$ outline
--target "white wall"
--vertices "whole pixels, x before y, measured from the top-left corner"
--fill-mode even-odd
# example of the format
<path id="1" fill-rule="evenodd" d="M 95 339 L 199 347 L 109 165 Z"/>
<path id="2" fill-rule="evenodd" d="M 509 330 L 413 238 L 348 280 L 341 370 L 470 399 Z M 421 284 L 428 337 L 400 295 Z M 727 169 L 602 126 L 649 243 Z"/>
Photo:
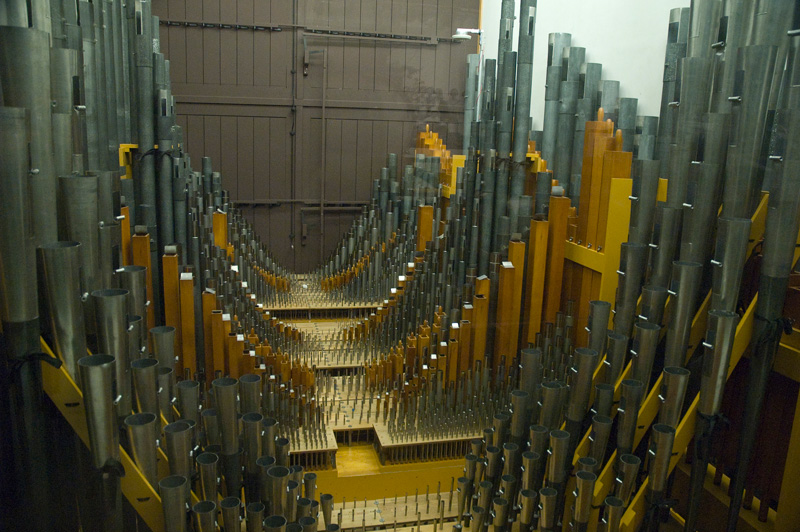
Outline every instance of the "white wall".
<path id="1" fill-rule="evenodd" d="M 549 33 L 561 32 L 572 33 L 572 45 L 586 47 L 586 61 L 602 63 L 602 79 L 620 81 L 620 97 L 638 97 L 638 115 L 659 115 L 665 49 L 670 8 L 689 6 L 689 0 L 538 0 L 536 18 L 532 102 L 533 129 L 541 129 L 543 113 L 548 40 Z M 483 0 L 482 19 L 484 54 L 486 58 L 496 58 L 499 34 L 500 0 Z M 515 19 L 513 49 L 517 49 L 518 20 Z M 519 15 L 519 0 L 516 0 L 515 16 Z"/>

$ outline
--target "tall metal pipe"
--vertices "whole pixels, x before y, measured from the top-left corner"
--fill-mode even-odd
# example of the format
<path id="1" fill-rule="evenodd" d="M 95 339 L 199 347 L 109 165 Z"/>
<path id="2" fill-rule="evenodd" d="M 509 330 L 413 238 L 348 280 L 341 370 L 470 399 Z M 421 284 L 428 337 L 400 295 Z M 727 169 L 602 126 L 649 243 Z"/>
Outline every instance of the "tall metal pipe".
<path id="1" fill-rule="evenodd" d="M 218 491 L 218 466 L 219 458 L 217 454 L 209 452 L 205 452 L 198 455 L 196 459 L 197 467 L 199 474 L 199 497 L 203 500 L 216 500 Z"/>
<path id="2" fill-rule="evenodd" d="M 162 479 L 159 483 L 159 493 L 161 497 L 164 517 L 164 528 L 166 532 L 186 532 L 186 494 L 189 488 L 189 482 L 186 477 L 178 475 L 172 475 Z"/>
<path id="3" fill-rule="evenodd" d="M 150 412 L 129 415 L 125 420 L 126 426 L 134 460 L 144 476 L 154 489 L 157 488 L 158 482 L 157 453 L 157 441 L 159 433 L 160 424 L 155 414 Z"/>
<path id="4" fill-rule="evenodd" d="M 132 362 L 131 364 L 137 410 L 142 413 L 147 412 L 153 413 L 159 417 L 160 413 L 158 399 L 158 360 L 151 358 L 143 358 Z"/>
<path id="5" fill-rule="evenodd" d="M 194 505 L 192 509 L 195 532 L 216 532 L 216 521 L 217 507 L 216 503 L 210 500 L 204 500 Z"/>
<path id="6" fill-rule="evenodd" d="M 79 359 L 78 364 L 80 375 L 80 381 L 83 387 L 84 401 L 91 449 L 95 467 L 101 469 L 111 462 L 119 462 L 119 448 L 113 392 L 116 360 L 114 356 L 106 354 L 97 354 Z"/>
<path id="7" fill-rule="evenodd" d="M 618 455 L 628 454 L 632 452 L 640 405 L 643 398 L 645 390 L 642 382 L 637 380 L 630 379 L 626 379 L 621 382 L 621 394 L 620 403 L 618 411 L 619 421 L 617 436 L 617 447 Z"/>
<path id="8" fill-rule="evenodd" d="M 81 244 L 77 242 L 62 241 L 43 245 L 38 248 L 38 265 L 44 280 L 44 288 L 56 354 L 63 360 L 67 371 L 78 382 L 77 361 L 87 354 L 83 310 L 81 304 L 80 269 L 80 256 Z"/>
<path id="9" fill-rule="evenodd" d="M 126 306 L 128 291 L 123 289 L 105 289 L 92 292 L 92 297 L 96 311 L 96 328 L 98 336 L 98 345 L 100 352 L 111 354 L 116 358 L 115 371 L 115 383 L 117 396 L 114 398 L 118 417 L 125 417 L 131 413 L 132 407 L 130 366 L 128 361 L 129 353 L 127 329 Z"/>
<path id="10" fill-rule="evenodd" d="M 699 290 L 702 273 L 702 265 L 698 263 L 675 261 L 673 265 L 673 270 L 670 294 L 672 298 L 672 316 L 667 328 L 665 354 L 665 366 L 685 366 L 689 337 L 696 307 L 697 295 Z"/>

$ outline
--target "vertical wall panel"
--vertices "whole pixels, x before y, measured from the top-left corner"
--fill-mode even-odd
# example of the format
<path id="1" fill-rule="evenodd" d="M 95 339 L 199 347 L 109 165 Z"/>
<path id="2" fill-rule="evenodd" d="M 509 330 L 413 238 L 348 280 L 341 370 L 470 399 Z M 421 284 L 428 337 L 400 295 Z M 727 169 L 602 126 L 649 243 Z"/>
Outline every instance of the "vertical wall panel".
<path id="1" fill-rule="evenodd" d="M 232 197 L 247 200 L 301 199 L 312 203 L 319 199 L 322 155 L 321 87 L 322 83 L 321 53 L 312 55 L 308 76 L 303 76 L 303 29 L 292 30 L 294 0 L 154 0 L 154 11 L 165 20 L 231 25 L 225 28 L 161 26 L 162 49 L 171 62 L 173 87 L 187 150 L 197 162 L 204 154 L 211 157 Z M 298 0 L 298 22 L 310 28 L 403 35 L 423 35 L 433 40 L 430 45 L 389 43 L 348 37 L 315 35 L 305 38 L 310 50 L 327 49 L 328 60 L 325 200 L 332 201 L 368 201 L 373 179 L 379 176 L 389 150 L 398 154 L 401 175 L 405 165 L 412 164 L 415 135 L 429 122 L 451 148 L 460 145 L 465 56 L 474 50 L 476 41 L 460 44 L 437 42 L 437 38 L 449 39 L 456 27 L 475 27 L 478 23 L 479 0 Z M 301 237 L 301 204 L 246 206 L 242 211 L 282 265 L 304 271 L 312 268 L 320 261 L 320 220 L 317 206 L 307 206 L 303 216 L 308 232 L 304 243 Z M 325 253 L 330 252 L 355 219 L 352 213 L 328 212 L 325 216 Z M 281 31 L 235 29 L 236 24 L 272 27 L 284 25 Z M 291 68 L 297 68 L 297 95 L 293 100 Z M 292 138 L 296 139 L 296 176 L 292 172 Z M 290 135 L 294 114 L 297 118 L 295 138 Z M 293 42 L 296 49 L 296 64 L 292 65 Z"/>

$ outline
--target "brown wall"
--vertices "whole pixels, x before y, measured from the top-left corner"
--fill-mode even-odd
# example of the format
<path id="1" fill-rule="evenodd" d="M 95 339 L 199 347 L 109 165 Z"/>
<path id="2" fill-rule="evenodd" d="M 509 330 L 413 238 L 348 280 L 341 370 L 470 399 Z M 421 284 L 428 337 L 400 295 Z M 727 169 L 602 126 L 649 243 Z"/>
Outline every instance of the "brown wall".
<path id="1" fill-rule="evenodd" d="M 451 43 L 450 37 L 458 27 L 477 27 L 480 0 L 296 0 L 296 22 L 293 23 L 293 0 L 153 0 L 153 13 L 161 17 L 161 49 L 169 59 L 179 124 L 183 127 L 186 147 L 198 169 L 202 155 L 211 157 L 233 199 L 255 203 L 284 199 L 281 205 L 249 205 L 243 208 L 282 265 L 304 272 L 320 264 L 321 252 L 327 257 L 353 220 L 351 213 L 325 213 L 324 245 L 322 249 L 319 211 L 304 214 L 308 237 L 301 238 L 301 207 L 319 207 L 323 175 L 325 201 L 366 202 L 370 197 L 371 180 L 378 177 L 388 152 L 397 153 L 402 165 L 412 163 L 414 136 L 429 123 L 451 147 L 460 146 L 466 54 L 475 52 L 475 43 Z M 433 44 L 389 43 L 363 38 L 308 35 L 311 29 L 430 37 Z M 327 51 L 325 163 L 323 170 L 322 108 L 323 54 L 310 53 L 307 75 L 303 74 L 304 36 L 308 51 Z M 296 136 L 292 137 L 292 67 L 296 68 Z M 268 30 L 234 29 L 236 25 L 272 27 Z M 215 25 L 208 27 L 186 25 L 195 22 Z M 293 63 L 292 41 L 297 49 Z"/>

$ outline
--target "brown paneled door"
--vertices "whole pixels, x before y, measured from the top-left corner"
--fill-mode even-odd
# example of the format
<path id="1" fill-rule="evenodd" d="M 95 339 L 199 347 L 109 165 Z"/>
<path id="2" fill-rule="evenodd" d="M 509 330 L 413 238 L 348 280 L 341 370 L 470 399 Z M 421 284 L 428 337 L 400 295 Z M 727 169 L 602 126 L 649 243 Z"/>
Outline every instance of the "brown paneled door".
<path id="1" fill-rule="evenodd" d="M 474 43 L 452 43 L 450 37 L 458 27 L 477 27 L 481 0 L 153 0 L 153 13 L 161 18 L 161 49 L 169 59 L 179 124 L 183 127 L 186 149 L 199 169 L 201 156 L 212 157 L 214 168 L 222 173 L 224 183 L 280 263 L 298 272 L 311 271 L 333 252 L 362 206 L 369 202 L 372 180 L 378 178 L 389 152 L 397 153 L 401 165 L 412 164 L 415 135 L 428 124 L 451 146 L 460 146 L 466 54 L 476 52 Z"/>

